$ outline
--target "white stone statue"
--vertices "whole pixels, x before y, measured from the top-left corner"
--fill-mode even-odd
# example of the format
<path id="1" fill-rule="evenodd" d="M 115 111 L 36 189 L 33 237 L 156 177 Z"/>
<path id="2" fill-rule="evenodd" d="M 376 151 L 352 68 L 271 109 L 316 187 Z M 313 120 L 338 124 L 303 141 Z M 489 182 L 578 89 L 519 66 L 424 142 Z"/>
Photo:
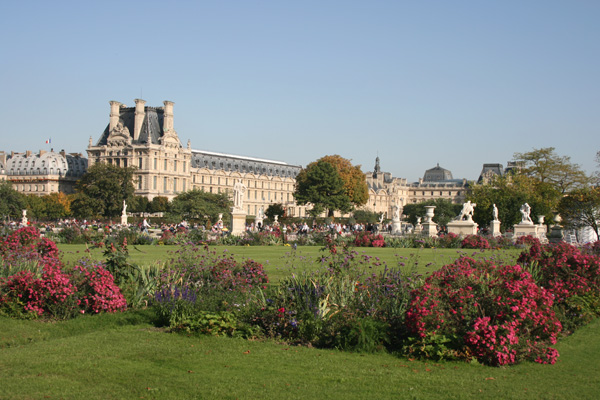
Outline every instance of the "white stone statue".
<path id="1" fill-rule="evenodd" d="M 224 214 L 220 213 L 218 215 L 218 221 L 216 222 L 222 222 L 222 219 L 223 215 Z"/>
<path id="2" fill-rule="evenodd" d="M 526 203 L 521 206 L 520 211 L 522 215 L 521 225 L 522 224 L 533 225 L 533 222 L 530 216 L 531 211 L 531 207 Z"/>
<path id="3" fill-rule="evenodd" d="M 379 222 L 381 225 L 384 219 L 384 214 L 382 213 L 379 220 Z"/>
<path id="4" fill-rule="evenodd" d="M 234 209 L 237 210 L 243 210 L 243 207 L 244 195 L 246 191 L 246 187 L 239 178 L 238 180 L 234 185 Z"/>
<path id="5" fill-rule="evenodd" d="M 277 224 L 278 222 L 278 215 L 276 215 L 278 214 L 274 215 L 274 223 Z"/>
<path id="6" fill-rule="evenodd" d="M 27 212 L 26 208 L 25 210 L 24 208 L 22 211 L 22 217 L 25 218 L 26 218 Z"/>
<path id="7" fill-rule="evenodd" d="M 421 222 L 422 218 L 421 217 L 417 217 L 417 225 L 421 225 Z"/>
<path id="8" fill-rule="evenodd" d="M 399 206 L 395 204 L 393 207 L 393 216 L 392 221 L 395 222 L 399 222 L 400 220 L 400 208 Z"/>
<path id="9" fill-rule="evenodd" d="M 471 203 L 471 201 L 470 200 L 463 204 L 463 207 L 459 215 L 456 219 L 457 220 L 461 221 L 465 219 L 468 221 L 472 221 L 473 213 L 474 211 L 474 207 L 476 207 L 476 203 Z"/>
<path id="10" fill-rule="evenodd" d="M 499 221 L 498 218 L 498 209 L 494 203 L 493 205 L 493 221 Z"/>
<path id="11" fill-rule="evenodd" d="M 262 205 L 258 211 L 258 214 L 257 219 L 263 220 L 264 218 L 264 208 Z"/>
<path id="12" fill-rule="evenodd" d="M 122 216 L 126 216 L 127 205 L 124 199 L 123 201 L 123 205 Z"/>

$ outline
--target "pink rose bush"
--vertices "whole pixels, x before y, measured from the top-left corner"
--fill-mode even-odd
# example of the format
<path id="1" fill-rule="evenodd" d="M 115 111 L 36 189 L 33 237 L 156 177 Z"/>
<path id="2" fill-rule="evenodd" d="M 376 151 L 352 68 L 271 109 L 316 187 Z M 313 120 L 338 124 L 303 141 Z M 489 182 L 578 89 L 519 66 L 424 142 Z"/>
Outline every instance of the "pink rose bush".
<path id="1" fill-rule="evenodd" d="M 90 311 L 96 312 L 105 311 L 110 312 L 126 310 L 126 304 L 119 288 L 115 285 L 111 274 L 98 265 L 88 270 L 82 267 L 76 267 L 74 272 L 66 271 L 58 257 L 58 251 L 54 242 L 39 237 L 39 231 L 33 227 L 25 227 L 16 231 L 0 244 L 0 251 L 4 270 L 9 271 L 16 268 L 21 270 L 13 274 L 6 274 L 0 280 L 0 312 L 11 316 L 69 318 L 81 312 Z M 23 262 L 27 263 L 25 267 L 19 267 Z"/>
<path id="2" fill-rule="evenodd" d="M 558 353 L 548 345 L 555 344 L 562 327 L 552 310 L 553 302 L 552 294 L 536 284 L 530 273 L 519 266 L 497 266 L 485 261 L 476 261 L 467 257 L 461 257 L 452 264 L 447 265 L 427 278 L 423 286 L 413 291 L 410 305 L 406 315 L 406 322 L 409 332 L 421 339 L 421 345 L 430 337 L 444 337 L 448 342 L 448 351 L 458 358 L 475 358 L 484 364 L 496 366 L 514 364 L 524 360 L 532 360 L 545 363 L 555 363 Z"/>

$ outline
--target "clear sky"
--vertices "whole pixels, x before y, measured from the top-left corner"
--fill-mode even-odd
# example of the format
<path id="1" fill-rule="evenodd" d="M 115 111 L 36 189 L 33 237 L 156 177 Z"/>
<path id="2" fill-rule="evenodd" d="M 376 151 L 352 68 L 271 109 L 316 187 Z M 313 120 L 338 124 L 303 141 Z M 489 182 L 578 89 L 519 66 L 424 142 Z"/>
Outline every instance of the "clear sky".
<path id="1" fill-rule="evenodd" d="M 110 99 L 134 106 L 135 98 L 143 98 L 149 106 L 161 106 L 164 100 L 174 101 L 174 125 L 184 146 L 190 138 L 193 148 L 279 160 L 303 166 L 327 154 L 338 154 L 371 171 L 379 154 L 382 169 L 413 182 L 437 164 L 452 171 L 454 178 L 478 179 L 483 163 L 507 163 L 515 153 L 551 146 L 589 172 L 596 170 L 595 155 L 600 149 L 600 0 L 407 1 L 289 0 L 259 1 L 4 1 L 0 12 L 0 114 L 2 129 L 0 151 L 50 149 L 84 153 L 91 135 L 95 143 L 108 123 Z"/>

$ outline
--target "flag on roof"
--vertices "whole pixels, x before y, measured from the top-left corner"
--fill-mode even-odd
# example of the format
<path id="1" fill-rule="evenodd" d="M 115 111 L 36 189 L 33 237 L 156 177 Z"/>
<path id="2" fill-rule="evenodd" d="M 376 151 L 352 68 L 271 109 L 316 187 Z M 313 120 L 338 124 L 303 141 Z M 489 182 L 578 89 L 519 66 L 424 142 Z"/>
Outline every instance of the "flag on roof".
<path id="1" fill-rule="evenodd" d="M 51 139 L 50 137 L 47 141 L 46 139 L 46 144 L 50 144 L 51 143 Z"/>

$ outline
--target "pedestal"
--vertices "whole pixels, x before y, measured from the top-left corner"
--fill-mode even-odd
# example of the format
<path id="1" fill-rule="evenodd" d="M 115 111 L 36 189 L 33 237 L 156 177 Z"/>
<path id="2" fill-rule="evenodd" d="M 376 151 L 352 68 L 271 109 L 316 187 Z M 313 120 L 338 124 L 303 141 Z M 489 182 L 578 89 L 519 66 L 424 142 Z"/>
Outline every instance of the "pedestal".
<path id="1" fill-rule="evenodd" d="M 536 225 L 530 224 L 524 224 L 520 223 L 522 224 L 517 224 L 513 225 L 514 229 L 514 234 L 512 239 L 516 241 L 519 237 L 527 236 L 538 237 L 538 228 Z"/>
<path id="2" fill-rule="evenodd" d="M 467 220 L 463 221 L 453 221 L 449 222 L 447 226 L 448 230 L 448 233 L 452 233 L 460 236 L 475 235 L 477 234 L 478 224 L 472 221 Z"/>
<path id="3" fill-rule="evenodd" d="M 391 233 L 395 235 L 400 235 L 402 232 L 402 225 L 400 221 L 393 221 L 392 225 L 392 229 Z"/>
<path id="4" fill-rule="evenodd" d="M 126 214 L 123 214 L 121 217 L 121 225 L 123 226 L 127 226 L 128 224 L 128 218 Z"/>
<path id="5" fill-rule="evenodd" d="M 433 222 L 425 222 L 423 225 L 422 234 L 426 236 L 433 237 L 437 237 L 437 224 Z"/>
<path id="6" fill-rule="evenodd" d="M 240 235 L 245 232 L 246 220 L 246 212 L 237 210 L 231 212 L 232 222 L 231 235 Z"/>
<path id="7" fill-rule="evenodd" d="M 492 221 L 490 224 L 491 231 L 490 233 L 492 237 L 502 236 L 500 229 L 500 221 L 495 220 L 497 221 Z"/>
<path id="8" fill-rule="evenodd" d="M 549 237 L 548 238 L 550 243 L 559 243 L 563 241 L 564 241 L 564 231 L 561 225 L 553 225 L 551 228 Z"/>

